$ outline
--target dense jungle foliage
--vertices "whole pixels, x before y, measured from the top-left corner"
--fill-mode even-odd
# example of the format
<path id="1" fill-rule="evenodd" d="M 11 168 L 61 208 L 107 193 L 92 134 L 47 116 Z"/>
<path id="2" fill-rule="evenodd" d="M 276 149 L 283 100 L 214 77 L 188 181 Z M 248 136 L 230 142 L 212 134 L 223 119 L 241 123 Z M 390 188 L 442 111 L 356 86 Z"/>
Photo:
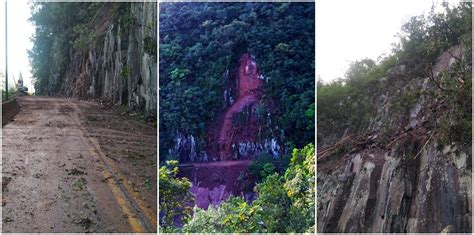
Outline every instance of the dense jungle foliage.
<path id="1" fill-rule="evenodd" d="M 315 148 L 313 144 L 309 144 L 301 149 L 293 149 L 289 166 L 282 174 L 276 173 L 269 174 L 262 172 L 262 174 L 268 174 L 254 188 L 258 196 L 252 203 L 247 202 L 240 197 L 233 197 L 216 208 L 211 205 L 207 211 L 196 207 L 192 210 L 187 203 L 193 200 L 192 195 L 188 192 L 192 184 L 185 178 L 176 178 L 178 169 L 175 161 L 169 161 L 166 165 L 161 167 L 159 172 L 160 196 L 159 206 L 160 210 L 160 226 L 161 232 L 289 232 L 315 232 Z M 177 223 L 176 216 L 181 217 L 181 224 Z"/>
<path id="2" fill-rule="evenodd" d="M 283 130 L 284 137 L 281 141 L 290 149 L 294 147 L 300 148 L 309 143 L 314 143 L 314 85 L 314 3 L 160 3 L 160 69 L 159 74 L 160 96 L 160 153 L 166 154 L 173 144 L 173 139 L 177 132 L 197 137 L 198 148 L 204 149 L 207 126 L 225 106 L 223 96 L 227 81 L 235 79 L 239 58 L 245 51 L 254 56 L 261 72 L 267 81 L 264 86 L 264 95 L 266 111 L 272 114 L 273 125 L 279 127 L 279 131 Z M 160 156 L 161 161 L 169 156 Z"/>
<path id="3" fill-rule="evenodd" d="M 472 3 L 464 2 L 453 6 L 443 3 L 441 11 L 436 11 L 434 6 L 429 14 L 413 17 L 402 26 L 402 30 L 399 36 L 400 42 L 394 46 L 392 53 L 377 60 L 367 59 L 353 62 L 344 77 L 327 84 L 318 80 L 317 86 L 318 114 L 318 147 L 321 140 L 335 132 L 342 136 L 343 132 L 347 134 L 364 132 L 374 119 L 377 111 L 373 101 L 389 88 L 383 86 L 387 83 L 379 82 L 390 76 L 390 72 L 404 66 L 404 74 L 395 78 L 404 83 L 411 79 L 429 78 L 436 89 L 424 95 L 430 95 L 430 99 L 445 102 L 449 110 L 454 110 L 438 128 L 442 139 L 449 143 L 453 141 L 464 144 L 472 142 L 471 121 L 472 109 L 471 105 L 472 97 L 471 89 L 472 85 Z M 455 47 L 462 47 L 463 55 L 450 70 L 436 76 L 431 72 L 438 57 L 443 53 Z M 416 100 L 420 95 L 420 91 L 410 91 L 398 95 L 391 109 L 393 115 L 401 114 L 406 119 Z"/>

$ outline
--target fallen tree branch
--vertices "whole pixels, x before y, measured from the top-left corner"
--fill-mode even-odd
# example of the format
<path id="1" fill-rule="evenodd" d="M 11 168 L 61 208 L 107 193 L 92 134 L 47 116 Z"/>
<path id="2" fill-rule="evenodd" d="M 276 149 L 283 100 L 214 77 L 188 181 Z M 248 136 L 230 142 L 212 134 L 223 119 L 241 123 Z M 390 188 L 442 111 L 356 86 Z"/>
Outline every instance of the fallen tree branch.
<path id="1" fill-rule="evenodd" d="M 331 146 L 328 147 L 318 152 L 318 156 L 320 154 L 324 154 L 326 152 L 338 147 L 340 144 L 349 138 L 354 137 L 352 136 L 353 135 L 349 136 L 343 138 Z"/>
<path id="2" fill-rule="evenodd" d="M 325 149 L 324 149 L 317 153 L 317 159 L 318 161 L 322 160 L 328 156 L 329 156 L 335 153 L 340 147 L 348 142 L 351 143 L 351 146 L 366 144 L 368 142 L 366 141 L 359 141 L 362 139 L 366 139 L 368 135 L 364 134 L 359 134 L 361 135 L 351 135 L 343 138 L 336 143 L 329 147 Z"/>
<path id="3" fill-rule="evenodd" d="M 419 156 L 417 155 L 421 155 L 420 154 L 424 149 L 430 140 L 433 135 L 434 135 L 435 131 L 433 131 L 433 132 L 428 139 L 422 148 L 417 154 L 414 158 L 415 159 Z"/>
<path id="4" fill-rule="evenodd" d="M 404 133 L 404 134 L 396 138 L 388 144 L 385 146 L 385 150 L 386 149 L 392 146 L 395 142 L 399 140 L 403 137 L 407 135 L 407 133 Z"/>
<path id="5" fill-rule="evenodd" d="M 440 90 L 445 91 L 446 91 L 446 88 L 443 88 L 439 82 L 435 80 L 437 79 L 436 78 L 433 72 L 433 68 L 434 69 L 432 65 L 430 63 L 425 70 L 425 73 L 429 78 Z"/>

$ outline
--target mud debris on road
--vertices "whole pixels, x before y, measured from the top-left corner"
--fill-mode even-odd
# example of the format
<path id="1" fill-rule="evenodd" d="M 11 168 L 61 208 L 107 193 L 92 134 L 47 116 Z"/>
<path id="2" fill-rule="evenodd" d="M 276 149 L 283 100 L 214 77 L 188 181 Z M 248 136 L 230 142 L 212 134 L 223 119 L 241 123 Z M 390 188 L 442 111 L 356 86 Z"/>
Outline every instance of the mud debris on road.
<path id="1" fill-rule="evenodd" d="M 104 109 L 94 103 L 57 98 L 35 97 L 22 97 L 17 100 L 22 110 L 2 129 L 2 192 L 3 232 L 156 232 L 156 128 L 152 126 L 113 112 L 111 109 Z"/>

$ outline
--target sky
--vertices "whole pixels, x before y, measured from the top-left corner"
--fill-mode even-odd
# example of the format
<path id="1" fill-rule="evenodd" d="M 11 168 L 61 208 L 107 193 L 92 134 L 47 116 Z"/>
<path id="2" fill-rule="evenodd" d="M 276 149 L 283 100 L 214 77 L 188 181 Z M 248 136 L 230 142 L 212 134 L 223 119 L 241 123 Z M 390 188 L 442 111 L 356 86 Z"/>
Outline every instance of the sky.
<path id="1" fill-rule="evenodd" d="M 377 1 L 361 0 L 316 0 L 316 76 L 321 78 L 324 82 L 328 82 L 337 78 L 343 77 L 351 62 L 366 58 L 377 60 L 378 57 L 384 53 L 389 54 L 392 48 L 392 43 L 399 42 L 395 36 L 401 30 L 401 27 L 410 17 L 430 12 L 433 1 L 437 5 L 441 5 L 441 1 L 437 0 L 381 0 Z"/>
<path id="2" fill-rule="evenodd" d="M 8 12 L 8 62 L 9 86 L 13 86 L 13 77 L 17 82 L 21 71 L 24 81 L 24 85 L 28 87 L 30 93 L 34 93 L 34 89 L 32 82 L 31 68 L 28 57 L 27 50 L 31 48 L 33 44 L 30 39 L 34 32 L 34 26 L 27 20 L 31 15 L 30 8 L 27 0 L 9 0 L 7 4 Z M 5 0 L 1 0 L 0 3 L 0 71 L 5 74 Z"/>

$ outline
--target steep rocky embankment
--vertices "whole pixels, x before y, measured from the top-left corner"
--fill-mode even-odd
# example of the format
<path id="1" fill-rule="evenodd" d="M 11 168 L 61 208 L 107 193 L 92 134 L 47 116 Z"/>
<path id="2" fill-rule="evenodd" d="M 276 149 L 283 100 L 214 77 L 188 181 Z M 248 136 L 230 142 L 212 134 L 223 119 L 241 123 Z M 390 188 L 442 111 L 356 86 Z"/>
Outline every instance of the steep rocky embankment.
<path id="1" fill-rule="evenodd" d="M 66 67 L 62 67 L 63 60 L 55 60 L 55 68 L 52 72 L 50 84 L 60 84 L 59 88 L 55 91 L 57 95 L 80 98 L 98 98 L 114 104 L 125 104 L 130 109 L 146 112 L 152 114 L 156 112 L 157 98 L 157 52 L 156 48 L 157 36 L 157 2 L 146 2 L 142 3 L 102 3 L 95 15 L 86 25 L 84 37 L 77 40 L 82 40 L 86 45 L 67 48 L 70 61 Z"/>
<path id="2" fill-rule="evenodd" d="M 376 108 L 376 117 L 365 132 L 339 136 L 321 145 L 318 154 L 318 231 L 327 232 L 470 232 L 472 228 L 472 184 L 471 180 L 472 160 L 471 143 L 447 142 L 441 137 L 444 130 L 440 128 L 441 124 L 460 111 L 453 109 L 445 99 L 435 96 L 432 91 L 438 90 L 432 78 L 421 78 L 401 79 L 409 72 L 403 64 L 390 69 L 387 77 L 379 80 L 380 84 L 385 89 L 373 101 Z M 456 47 L 440 55 L 431 73 L 436 76 L 444 71 L 449 71 L 463 56 L 462 47 Z M 408 94 L 414 94 L 409 110 L 405 113 L 396 110 L 397 104 Z M 460 80 L 459 85 L 465 84 Z"/>

